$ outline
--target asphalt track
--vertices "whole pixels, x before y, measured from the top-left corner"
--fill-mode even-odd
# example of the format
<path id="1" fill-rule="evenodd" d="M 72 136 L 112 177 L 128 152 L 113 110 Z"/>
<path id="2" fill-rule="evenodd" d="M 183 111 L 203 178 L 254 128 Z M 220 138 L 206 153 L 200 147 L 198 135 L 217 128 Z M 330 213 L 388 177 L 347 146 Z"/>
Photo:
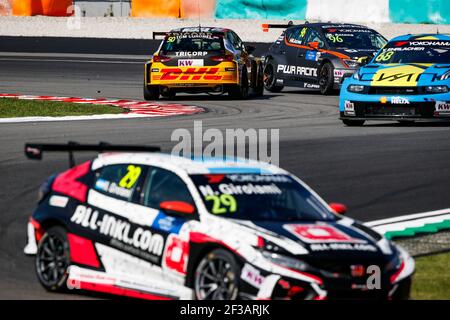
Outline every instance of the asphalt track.
<path id="1" fill-rule="evenodd" d="M 371 123 L 361 128 L 344 127 L 338 119 L 337 96 L 321 96 L 313 92 L 289 88 L 278 94 L 266 93 L 264 97 L 241 101 L 230 100 L 224 96 L 214 97 L 206 95 L 180 95 L 173 101 L 201 106 L 207 109 L 206 114 L 156 119 L 111 120 L 10 124 L 0 124 L 0 298 L 40 299 L 85 298 L 79 295 L 55 295 L 46 293 L 39 285 L 34 274 L 33 260 L 22 255 L 26 232 L 26 222 L 34 207 L 39 184 L 49 175 L 67 167 L 67 157 L 62 155 L 46 155 L 43 162 L 34 162 L 24 158 L 23 147 L 25 142 L 64 142 L 70 140 L 89 143 L 104 141 L 115 143 L 125 143 L 159 145 L 168 152 L 175 143 L 170 141 L 172 131 L 177 128 L 193 129 L 193 120 L 203 120 L 203 128 L 273 128 L 280 129 L 280 165 L 299 176 L 327 200 L 343 202 L 349 206 L 348 215 L 366 221 L 450 207 L 450 124 L 424 124 L 402 125 L 395 123 Z M 117 55 L 124 52 L 111 52 L 117 56 L 87 56 L 85 52 L 65 53 L 66 55 L 49 55 L 47 50 L 36 55 L 0 53 L 0 93 L 141 99 L 142 58 L 136 57 L 129 59 Z M 89 156 L 78 156 L 79 162 Z"/>

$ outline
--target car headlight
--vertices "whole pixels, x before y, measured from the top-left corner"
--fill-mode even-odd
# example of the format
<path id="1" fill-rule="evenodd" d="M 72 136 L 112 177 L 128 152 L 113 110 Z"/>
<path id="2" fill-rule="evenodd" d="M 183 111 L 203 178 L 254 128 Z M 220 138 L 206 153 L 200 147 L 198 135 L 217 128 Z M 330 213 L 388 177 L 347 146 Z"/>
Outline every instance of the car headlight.
<path id="1" fill-rule="evenodd" d="M 274 263 L 284 267 L 302 271 L 305 271 L 312 268 L 308 265 L 308 264 L 302 261 L 283 255 L 267 251 L 263 251 L 262 253 L 264 257 Z"/>
<path id="2" fill-rule="evenodd" d="M 358 68 L 360 67 L 360 63 L 357 61 L 349 59 L 343 59 L 343 60 L 348 67 L 351 68 Z"/>
<path id="3" fill-rule="evenodd" d="M 348 87 L 348 91 L 351 92 L 356 93 L 360 93 L 364 91 L 365 87 L 366 86 L 360 85 L 349 85 Z"/>
<path id="4" fill-rule="evenodd" d="M 448 86 L 444 85 L 440 85 L 438 86 L 427 86 L 425 87 L 425 91 L 428 93 L 435 93 L 433 94 L 440 93 L 448 93 L 449 91 L 449 90 Z"/>

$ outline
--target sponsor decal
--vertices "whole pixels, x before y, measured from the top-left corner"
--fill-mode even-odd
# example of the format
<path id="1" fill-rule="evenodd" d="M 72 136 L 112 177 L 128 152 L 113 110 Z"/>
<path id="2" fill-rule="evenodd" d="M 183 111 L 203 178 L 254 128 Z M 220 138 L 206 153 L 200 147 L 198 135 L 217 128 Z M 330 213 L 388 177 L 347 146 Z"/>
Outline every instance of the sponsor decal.
<path id="1" fill-rule="evenodd" d="M 435 114 L 438 115 L 450 115 L 450 102 L 447 102 L 437 101 L 435 105 Z"/>
<path id="2" fill-rule="evenodd" d="M 277 66 L 277 73 L 283 72 L 281 73 L 286 74 L 304 76 L 317 77 L 317 68 L 303 67 L 299 66 L 285 65 L 281 65 L 281 64 Z"/>
<path id="3" fill-rule="evenodd" d="M 340 78 L 344 76 L 346 72 L 347 71 L 336 69 L 334 71 L 334 77 L 336 78 Z"/>
<path id="4" fill-rule="evenodd" d="M 49 200 L 49 204 L 52 206 L 58 207 L 65 208 L 68 202 L 69 198 L 67 197 L 60 196 L 56 195 L 53 195 Z"/>
<path id="5" fill-rule="evenodd" d="M 189 243 L 181 239 L 177 236 L 172 234 L 168 237 L 165 251 L 165 255 L 163 260 L 166 268 L 177 272 L 181 274 L 186 274 L 187 264 L 189 256 Z"/>
<path id="6" fill-rule="evenodd" d="M 172 37 L 174 37 L 177 39 L 215 39 L 220 38 L 220 36 L 211 32 L 198 32 L 194 32 L 194 30 L 184 30 L 187 32 L 173 32 L 169 34 L 167 38 L 168 40 Z M 198 27 L 197 30 L 198 31 Z"/>
<path id="7" fill-rule="evenodd" d="M 303 87 L 309 89 L 320 89 L 320 85 L 316 84 L 307 83 L 303 83 Z"/>
<path id="8" fill-rule="evenodd" d="M 222 79 L 222 75 L 218 75 L 219 68 L 215 67 L 210 68 L 206 67 L 202 68 L 188 68 L 185 72 L 179 68 L 165 68 L 161 70 L 162 74 L 160 80 L 168 81 L 183 80 L 185 81 L 192 80 L 196 81 L 201 80 L 211 80 L 216 81 Z"/>
<path id="9" fill-rule="evenodd" d="M 405 105 L 406 104 L 410 104 L 410 102 L 407 98 L 396 96 L 392 97 L 391 98 L 391 104 L 401 104 Z"/>
<path id="10" fill-rule="evenodd" d="M 243 174 L 232 174 L 225 176 L 229 179 L 234 182 L 266 182 L 287 183 L 292 183 L 291 179 L 284 175 L 257 175 L 247 174 L 249 175 Z M 215 176 L 221 176 L 219 175 L 214 175 Z M 208 176 L 212 176 L 212 175 L 208 175 Z M 223 174 L 222 177 L 223 179 Z"/>
<path id="11" fill-rule="evenodd" d="M 305 59 L 309 61 L 318 61 L 319 57 L 320 57 L 320 53 L 316 51 L 312 50 L 310 50 L 306 52 Z"/>
<path id="12" fill-rule="evenodd" d="M 157 264 L 163 252 L 164 244 L 164 240 L 163 236 L 157 233 L 152 233 L 150 230 L 134 226 L 128 222 L 108 214 L 103 214 L 99 211 L 83 205 L 78 205 L 70 219 L 72 223 L 96 232 L 100 235 L 106 236 L 110 238 L 110 244 L 121 249 L 143 257 Z M 144 251 L 144 255 L 140 253 Z"/>
<path id="13" fill-rule="evenodd" d="M 181 57 L 200 56 L 205 56 L 209 53 L 206 51 L 181 51 L 179 52 L 175 52 L 175 54 L 177 57 Z"/>
<path id="14" fill-rule="evenodd" d="M 424 47 L 431 46 L 450 47 L 450 42 L 448 41 L 409 41 L 411 42 L 407 42 L 408 45 L 411 46 L 426 46 Z M 402 45 L 405 45 L 407 43 L 404 44 Z"/>
<path id="15" fill-rule="evenodd" d="M 179 59 L 178 62 L 178 66 L 185 67 L 199 66 L 203 66 L 204 64 L 204 60 L 202 59 Z"/>
<path id="16" fill-rule="evenodd" d="M 344 115 L 353 116 L 355 115 L 355 112 L 354 103 L 353 103 L 350 101 L 345 101 L 344 106 Z"/>
<path id="17" fill-rule="evenodd" d="M 380 103 L 385 104 L 386 104 L 388 100 L 387 101 L 387 97 L 384 96 L 380 98 Z"/>
<path id="18" fill-rule="evenodd" d="M 364 243 L 364 240 L 357 239 L 350 236 L 331 225 L 302 224 L 289 224 L 282 226 L 287 230 L 296 236 L 304 242 L 309 243 L 321 243 L 319 244 L 328 243 Z"/>
<path id="19" fill-rule="evenodd" d="M 310 250 L 313 251 L 317 252 L 324 251 L 355 251 L 376 252 L 377 250 L 378 249 L 374 246 L 369 244 L 347 243 L 322 243 L 318 244 L 311 244 L 310 246 Z"/>
<path id="20" fill-rule="evenodd" d="M 265 278 L 260 273 L 260 271 L 251 265 L 247 263 L 246 263 L 243 268 L 241 274 L 241 279 L 253 286 L 257 288 L 260 288 Z"/>

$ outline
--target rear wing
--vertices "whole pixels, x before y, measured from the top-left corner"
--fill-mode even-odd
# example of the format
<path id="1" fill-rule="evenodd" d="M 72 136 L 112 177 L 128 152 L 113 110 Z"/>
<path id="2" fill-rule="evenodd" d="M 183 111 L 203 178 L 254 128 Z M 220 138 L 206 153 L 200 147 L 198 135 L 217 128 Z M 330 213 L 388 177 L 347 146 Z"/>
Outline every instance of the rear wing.
<path id="1" fill-rule="evenodd" d="M 285 29 L 290 27 L 294 25 L 293 21 L 290 21 L 286 24 L 262 24 L 262 25 L 263 32 L 268 32 L 270 28 L 271 29 Z"/>
<path id="2" fill-rule="evenodd" d="M 73 154 L 75 152 L 157 152 L 161 151 L 160 147 L 153 146 L 131 145 L 113 145 L 105 142 L 101 142 L 98 144 L 80 144 L 76 142 L 69 142 L 65 144 L 39 143 L 25 143 L 25 154 L 29 159 L 42 160 L 44 152 L 69 152 L 69 163 L 70 167 L 76 166 Z"/>

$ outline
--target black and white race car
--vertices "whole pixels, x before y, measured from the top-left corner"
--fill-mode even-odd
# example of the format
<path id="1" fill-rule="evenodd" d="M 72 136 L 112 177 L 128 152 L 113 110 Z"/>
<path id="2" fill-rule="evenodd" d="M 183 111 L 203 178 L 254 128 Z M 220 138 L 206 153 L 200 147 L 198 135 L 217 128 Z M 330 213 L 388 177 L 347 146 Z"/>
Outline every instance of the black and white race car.
<path id="1" fill-rule="evenodd" d="M 383 36 L 374 30 L 361 25 L 330 23 L 308 23 L 300 25 L 290 25 L 262 24 L 265 32 L 272 28 L 281 28 L 286 29 L 270 47 L 265 56 L 264 81 L 266 89 L 272 92 L 280 92 L 284 86 L 291 86 L 319 90 L 323 94 L 328 94 L 340 88 L 344 79 L 353 75 L 364 63 L 368 61 L 388 42 Z"/>
<path id="2" fill-rule="evenodd" d="M 28 242 L 24 253 L 34 255 L 38 281 L 49 291 L 58 291 L 68 287 L 149 299 L 310 299 L 373 298 L 387 299 L 408 298 L 415 263 L 408 253 L 376 232 L 343 215 L 345 206 L 337 204 L 328 204 L 298 178 L 278 167 L 256 161 L 184 158 L 159 153 L 156 148 L 108 145 L 50 144 L 27 144 L 24 149 L 29 158 L 41 159 L 44 151 L 68 151 L 71 155 L 75 151 L 107 151 L 94 159 L 52 176 L 39 189 L 40 200 L 28 224 Z"/>

